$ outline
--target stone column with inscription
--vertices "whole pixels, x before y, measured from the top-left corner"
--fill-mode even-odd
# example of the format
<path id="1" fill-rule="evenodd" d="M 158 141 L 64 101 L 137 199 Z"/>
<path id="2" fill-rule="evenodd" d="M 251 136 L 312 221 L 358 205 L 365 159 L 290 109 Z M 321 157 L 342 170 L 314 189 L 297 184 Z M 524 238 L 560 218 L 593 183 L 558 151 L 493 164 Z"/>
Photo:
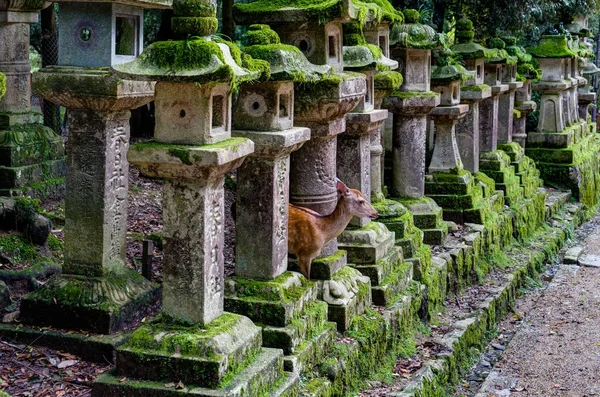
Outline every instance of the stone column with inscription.
<path id="1" fill-rule="evenodd" d="M 532 79 L 525 76 L 526 80 L 521 88 L 516 91 L 515 96 L 515 109 L 516 111 L 513 120 L 513 141 L 517 143 L 524 148 L 526 147 L 527 134 L 526 127 L 526 116 L 537 109 L 537 104 L 531 100 L 532 88 Z"/>
<path id="2" fill-rule="evenodd" d="M 39 10 L 51 4 L 42 0 L 1 2 L 0 7 L 0 72 L 5 76 L 0 84 L 7 92 L 0 101 L 0 196 L 31 196 L 41 198 L 52 196 L 62 196 L 64 192 L 64 178 L 66 171 L 64 156 L 64 140 L 52 130 L 41 123 L 42 115 L 31 107 L 31 80 L 29 55 L 30 37 L 30 25 L 38 22 Z"/>
<path id="3" fill-rule="evenodd" d="M 23 298 L 21 312 L 24 322 L 33 325 L 44 325 L 103 333 L 111 333 L 121 330 L 136 320 L 134 314 L 142 314 L 153 306 L 159 295 L 158 287 L 127 266 L 125 260 L 125 242 L 127 223 L 127 203 L 129 167 L 126 156 L 129 146 L 129 126 L 130 110 L 141 106 L 154 99 L 154 83 L 118 77 L 109 67 L 122 61 L 113 47 L 112 38 L 103 35 L 116 28 L 115 14 L 138 16 L 143 15 L 143 7 L 166 8 L 171 5 L 166 0 L 152 3 L 132 1 L 126 10 L 113 3 L 71 3 L 62 7 L 58 22 L 61 27 L 61 42 L 70 45 L 69 50 L 59 52 L 59 65 L 44 68 L 33 76 L 34 89 L 46 100 L 68 109 L 69 144 L 67 154 L 68 173 L 66 182 L 64 263 L 61 274 L 53 278 L 41 288 Z M 131 49 L 139 49 L 138 43 L 141 38 L 141 19 L 134 23 L 132 17 L 131 22 L 137 26 L 128 43 Z M 137 54 L 134 50 L 128 58 L 134 59 Z"/>
<path id="4" fill-rule="evenodd" d="M 243 137 L 231 138 L 231 86 L 266 76 L 269 69 L 265 62 L 258 63 L 249 57 L 245 58 L 252 69 L 245 68 L 240 59 L 236 61 L 232 54 L 237 49 L 234 44 L 211 39 L 217 28 L 215 1 L 181 1 L 175 3 L 172 24 L 179 40 L 154 43 L 135 61 L 114 67 L 120 75 L 144 81 L 156 79 L 156 126 L 154 140 L 132 146 L 127 157 L 147 177 L 163 178 L 164 267 L 161 317 L 133 332 L 129 340 L 117 350 L 115 370 L 102 374 L 94 384 L 94 396 L 161 395 L 168 389 L 163 385 L 169 382 L 181 382 L 188 387 L 203 387 L 218 395 L 225 393 L 225 384 L 232 389 L 242 389 L 252 396 L 281 384 L 285 390 L 296 388 L 297 376 L 282 373 L 280 350 L 262 348 L 262 331 L 246 316 L 224 312 L 224 175 L 238 168 L 254 148 L 253 141 Z M 183 63 L 180 54 L 186 54 L 197 63 Z M 184 340 L 194 342 L 190 344 L 180 343 Z"/>
<path id="5" fill-rule="evenodd" d="M 431 27 L 418 23 L 419 13 L 415 10 L 407 10 L 406 24 L 401 25 L 401 34 L 404 38 L 391 49 L 391 57 L 400 63 L 399 71 L 405 77 L 399 90 L 384 98 L 382 107 L 393 113 L 392 164 L 392 183 L 390 187 L 390 196 L 404 205 L 413 213 L 416 226 L 424 232 L 424 242 L 432 244 L 441 244 L 447 232 L 447 226 L 442 219 L 442 210 L 434 201 L 425 197 L 425 163 L 427 114 L 440 103 L 440 94 L 430 91 L 431 48 L 438 46 L 439 35 L 435 33 Z"/>

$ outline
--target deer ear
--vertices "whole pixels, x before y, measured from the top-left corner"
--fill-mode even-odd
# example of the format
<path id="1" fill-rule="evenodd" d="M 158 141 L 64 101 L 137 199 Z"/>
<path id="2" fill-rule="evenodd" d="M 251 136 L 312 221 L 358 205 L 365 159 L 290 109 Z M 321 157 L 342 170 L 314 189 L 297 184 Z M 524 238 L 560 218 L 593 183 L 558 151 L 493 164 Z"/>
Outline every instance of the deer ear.
<path id="1" fill-rule="evenodd" d="M 348 188 L 347 187 L 342 181 L 337 178 L 335 178 L 336 182 L 336 188 L 338 192 L 338 194 L 343 195 L 347 192 Z"/>

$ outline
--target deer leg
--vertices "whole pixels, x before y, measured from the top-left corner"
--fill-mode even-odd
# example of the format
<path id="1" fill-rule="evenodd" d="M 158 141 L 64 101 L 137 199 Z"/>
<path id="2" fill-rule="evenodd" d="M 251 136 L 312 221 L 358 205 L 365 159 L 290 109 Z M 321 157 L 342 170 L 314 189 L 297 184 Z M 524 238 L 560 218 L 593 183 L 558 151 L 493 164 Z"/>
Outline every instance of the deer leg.
<path id="1" fill-rule="evenodd" d="M 300 270 L 301 273 L 309 280 L 310 280 L 311 260 L 311 258 L 307 256 L 302 255 L 298 255 L 298 262 Z"/>

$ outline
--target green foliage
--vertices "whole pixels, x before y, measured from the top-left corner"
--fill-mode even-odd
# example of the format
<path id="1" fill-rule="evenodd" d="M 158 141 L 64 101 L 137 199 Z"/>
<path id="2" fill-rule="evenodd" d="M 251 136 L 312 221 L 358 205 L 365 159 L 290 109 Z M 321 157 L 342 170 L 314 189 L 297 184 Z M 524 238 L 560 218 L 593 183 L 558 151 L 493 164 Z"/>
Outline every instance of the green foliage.
<path id="1" fill-rule="evenodd" d="M 419 23 L 420 16 L 419 12 L 415 9 L 405 9 L 403 13 L 405 17 L 405 23 L 409 24 L 418 23 Z"/>
<path id="2" fill-rule="evenodd" d="M 398 89 L 403 82 L 403 77 L 400 73 L 393 71 L 383 71 L 385 72 L 376 73 L 374 77 L 374 85 L 375 89 L 379 91 L 383 91 L 392 92 Z"/>
<path id="3" fill-rule="evenodd" d="M 171 17 L 171 28 L 176 35 L 181 38 L 186 38 L 190 36 L 207 36 L 216 33 L 218 29 L 218 20 L 214 17 Z"/>

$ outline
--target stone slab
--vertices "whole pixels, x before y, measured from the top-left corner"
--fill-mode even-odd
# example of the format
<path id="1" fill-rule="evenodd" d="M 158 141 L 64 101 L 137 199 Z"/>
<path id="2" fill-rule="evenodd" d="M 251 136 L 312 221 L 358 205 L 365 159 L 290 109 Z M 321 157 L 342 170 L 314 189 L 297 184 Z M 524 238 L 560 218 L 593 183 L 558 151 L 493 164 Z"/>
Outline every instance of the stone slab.
<path id="1" fill-rule="evenodd" d="M 596 255 L 584 254 L 579 257 L 579 262 L 578 260 L 579 265 L 589 267 L 596 267 L 600 268 L 600 255 Z"/>
<path id="2" fill-rule="evenodd" d="M 579 263 L 579 259 L 583 252 L 583 247 L 579 246 L 575 246 L 568 249 L 565 254 L 563 261 L 564 264 L 577 264 Z"/>
<path id="3" fill-rule="evenodd" d="M 114 355 L 116 348 L 126 342 L 131 333 L 117 333 L 112 335 L 83 333 L 71 331 L 50 330 L 37 327 L 32 327 L 18 323 L 8 323 L 6 324 L 0 324 L 0 332 L 3 340 L 29 345 L 44 346 L 72 354 L 80 357 L 85 360 L 106 364 L 105 362 L 114 363 Z"/>
<path id="4" fill-rule="evenodd" d="M 329 280 L 341 269 L 347 264 L 347 253 L 343 250 L 338 250 L 332 255 L 324 256 L 313 259 L 311 267 L 310 278 L 312 280 Z M 293 259 L 288 261 L 288 270 L 293 271 L 299 271 L 298 261 Z"/>
<path id="5" fill-rule="evenodd" d="M 123 396 L 134 397 L 162 397 L 185 396 L 210 397 L 232 397 L 257 396 L 265 390 L 269 390 L 281 378 L 288 386 L 281 391 L 287 393 L 288 388 L 294 388 L 297 383 L 297 375 L 292 382 L 289 375 L 284 375 L 281 371 L 281 360 L 282 352 L 277 349 L 262 348 L 254 361 L 247 366 L 229 382 L 226 387 L 211 389 L 184 383 L 185 387 L 181 389 L 168 386 L 168 383 L 162 382 L 134 380 L 129 379 L 122 381 L 122 377 L 113 370 L 104 373 L 95 380 L 92 393 L 92 397 L 119 397 Z"/>

